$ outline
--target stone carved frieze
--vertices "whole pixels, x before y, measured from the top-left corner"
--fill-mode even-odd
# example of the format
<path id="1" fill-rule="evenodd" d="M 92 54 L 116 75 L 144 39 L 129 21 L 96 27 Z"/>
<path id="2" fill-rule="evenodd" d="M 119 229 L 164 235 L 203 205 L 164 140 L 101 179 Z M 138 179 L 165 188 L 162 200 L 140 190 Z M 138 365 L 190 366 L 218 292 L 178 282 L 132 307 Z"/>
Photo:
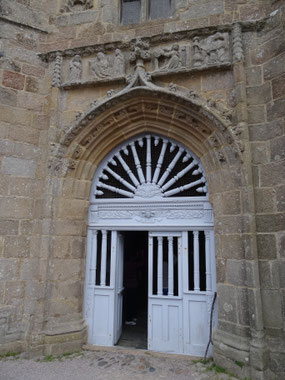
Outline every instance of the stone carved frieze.
<path id="1" fill-rule="evenodd" d="M 154 78 L 160 76 L 165 76 L 176 73 L 183 73 L 215 67 L 227 67 L 231 65 L 232 61 L 232 48 L 230 42 L 230 32 L 217 32 L 210 35 L 195 36 L 187 40 L 179 41 L 171 44 L 151 46 L 149 41 L 138 38 L 129 45 L 121 49 L 114 46 L 113 50 L 102 47 L 100 51 L 89 48 L 81 54 L 76 54 L 77 50 L 74 48 L 74 53 L 70 58 L 71 50 L 68 51 L 69 59 L 64 58 L 64 66 L 63 80 L 59 86 L 67 89 L 77 86 L 91 85 L 96 83 L 107 82 L 116 82 L 120 81 L 124 82 L 128 85 L 138 79 L 134 73 L 137 67 L 142 67 L 147 65 L 147 70 L 140 76 L 144 75 L 143 81 L 150 81 Z M 236 56 L 240 53 L 240 30 L 238 26 L 233 31 L 235 38 L 235 46 Z M 174 86 L 169 89 L 175 92 L 176 90 Z"/>
<path id="2" fill-rule="evenodd" d="M 192 53 L 193 67 L 197 68 L 202 67 L 206 67 L 225 64 L 230 63 L 229 40 L 229 34 L 217 32 L 215 34 L 205 38 L 200 38 L 197 36 L 193 38 Z"/>
<path id="3" fill-rule="evenodd" d="M 83 10 L 87 10 L 93 8 L 93 0 L 66 0 L 65 3 L 61 9 L 61 11 L 62 13 L 67 12 L 71 12 L 79 10 L 79 11 Z"/>
<path id="4" fill-rule="evenodd" d="M 176 43 L 169 48 L 158 48 L 153 51 L 154 63 L 154 70 L 157 71 L 166 72 L 180 70 L 186 67 L 187 58 L 189 59 L 189 54 L 186 58 L 186 46 L 180 46 Z M 189 46 L 188 49 L 189 51 Z"/>

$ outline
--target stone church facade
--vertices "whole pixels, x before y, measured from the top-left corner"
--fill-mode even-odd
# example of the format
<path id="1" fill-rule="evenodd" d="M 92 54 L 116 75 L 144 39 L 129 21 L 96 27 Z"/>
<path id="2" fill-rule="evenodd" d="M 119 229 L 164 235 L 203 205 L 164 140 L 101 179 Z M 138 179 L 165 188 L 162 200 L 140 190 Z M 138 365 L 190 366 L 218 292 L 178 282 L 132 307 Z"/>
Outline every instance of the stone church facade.
<path id="1" fill-rule="evenodd" d="M 54 0 L 2 0 L 0 7 L 1 18 L 0 67 L 0 171 L 0 353 L 11 351 L 27 352 L 30 357 L 78 350 L 87 342 L 88 326 L 83 310 L 84 306 L 88 215 L 91 187 L 97 168 L 110 153 L 125 142 L 138 136 L 162 136 L 187 148 L 202 163 L 214 219 L 217 305 L 217 326 L 213 335 L 213 354 L 215 362 L 243 378 L 262 379 L 281 378 L 285 373 L 285 128 L 285 7 L 283 1 L 273 0 Z M 139 217 L 152 218 L 151 210 L 144 210 Z"/>

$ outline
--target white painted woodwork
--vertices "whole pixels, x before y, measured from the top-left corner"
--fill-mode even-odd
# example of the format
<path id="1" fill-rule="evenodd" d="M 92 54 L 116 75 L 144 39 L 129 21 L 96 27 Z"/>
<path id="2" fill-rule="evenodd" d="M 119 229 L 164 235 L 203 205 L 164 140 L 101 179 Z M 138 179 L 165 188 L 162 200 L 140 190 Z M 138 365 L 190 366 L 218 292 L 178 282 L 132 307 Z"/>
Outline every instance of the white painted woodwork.
<path id="1" fill-rule="evenodd" d="M 88 222 L 84 315 L 88 326 L 88 340 L 89 344 L 110 346 L 116 344 L 122 331 L 123 273 L 124 241 L 120 231 L 140 231 L 149 231 L 148 266 L 148 348 L 152 350 L 203 356 L 208 341 L 211 305 L 216 287 L 213 221 L 213 212 L 208 196 L 208 189 L 204 171 L 199 159 L 182 145 L 167 138 L 148 133 L 125 142 L 108 155 L 99 167 L 92 184 Z M 200 261 L 201 254 L 205 254 L 205 289 L 201 291 L 200 276 L 201 266 Z M 196 196 L 183 196 L 184 189 L 195 187 Z M 105 191 L 112 193 L 112 198 L 105 198 Z M 114 179 L 111 185 L 107 182 L 109 177 Z M 215 309 L 214 326 L 216 322 L 216 310 Z M 110 271 L 110 283 L 107 282 Z M 151 157 L 157 157 L 155 162 Z M 201 237 L 199 245 L 199 230 Z M 153 267 L 155 257 L 156 267 Z M 111 234 L 110 245 L 108 238 Z M 163 262 L 167 257 L 167 263 Z M 193 286 L 190 290 L 190 282 Z"/>

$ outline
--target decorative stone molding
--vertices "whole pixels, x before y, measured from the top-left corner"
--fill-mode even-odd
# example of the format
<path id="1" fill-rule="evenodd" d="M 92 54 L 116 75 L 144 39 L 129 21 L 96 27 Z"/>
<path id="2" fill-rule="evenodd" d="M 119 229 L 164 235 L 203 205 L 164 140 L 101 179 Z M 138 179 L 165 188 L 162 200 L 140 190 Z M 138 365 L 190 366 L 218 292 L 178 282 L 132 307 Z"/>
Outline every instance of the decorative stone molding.
<path id="1" fill-rule="evenodd" d="M 62 64 L 63 60 L 62 55 L 60 52 L 57 52 L 56 57 L 54 64 L 53 76 L 52 79 L 52 87 L 60 87 L 61 85 L 62 68 Z"/>
<path id="2" fill-rule="evenodd" d="M 233 62 L 242 62 L 244 59 L 243 47 L 242 42 L 242 32 L 241 25 L 238 23 L 237 23 L 233 25 L 232 35 L 233 45 Z"/>

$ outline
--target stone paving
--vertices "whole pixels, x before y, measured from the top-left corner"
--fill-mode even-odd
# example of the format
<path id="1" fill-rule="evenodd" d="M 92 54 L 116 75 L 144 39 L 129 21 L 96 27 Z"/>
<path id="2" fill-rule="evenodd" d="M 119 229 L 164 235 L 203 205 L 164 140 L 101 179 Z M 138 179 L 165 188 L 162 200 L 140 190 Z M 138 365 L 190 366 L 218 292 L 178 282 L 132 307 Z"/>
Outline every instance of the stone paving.
<path id="1" fill-rule="evenodd" d="M 0 380 L 53 380 L 57 379 L 64 380 L 107 380 L 111 379 L 126 380 L 146 379 L 185 380 L 236 380 L 237 378 L 225 373 L 220 373 L 212 367 L 214 362 L 210 361 L 205 365 L 191 357 L 174 355 L 170 355 L 141 350 L 129 350 L 112 347 L 114 348 L 101 350 L 83 351 L 73 354 L 67 354 L 56 357 L 49 356 L 35 360 L 29 360 L 25 359 L 20 356 L 11 358 L 2 358 L 0 361 Z"/>

